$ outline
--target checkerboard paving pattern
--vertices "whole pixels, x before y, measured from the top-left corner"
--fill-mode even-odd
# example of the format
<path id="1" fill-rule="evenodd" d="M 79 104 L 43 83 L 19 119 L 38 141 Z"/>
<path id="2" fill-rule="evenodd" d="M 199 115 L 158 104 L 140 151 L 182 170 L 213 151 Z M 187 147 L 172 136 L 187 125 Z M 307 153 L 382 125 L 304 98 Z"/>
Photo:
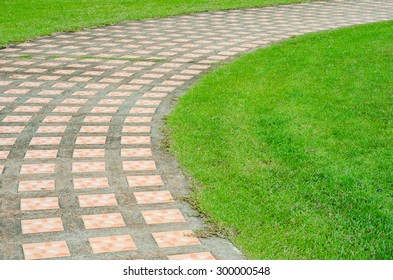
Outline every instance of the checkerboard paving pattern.
<path id="1" fill-rule="evenodd" d="M 90 207 L 109 206 L 113 206 L 118 205 L 116 198 L 114 194 L 96 194 L 92 195 L 82 195 L 78 196 L 80 207 Z"/>
<path id="2" fill-rule="evenodd" d="M 73 116 L 47 116 L 41 121 L 44 123 L 65 123 L 69 122 L 72 117 Z"/>
<path id="3" fill-rule="evenodd" d="M 30 142 L 30 145 L 59 145 L 61 141 L 62 138 L 60 137 L 33 137 Z"/>
<path id="4" fill-rule="evenodd" d="M 25 127 L 23 126 L 3 126 L 1 127 L 0 128 L 0 134 L 13 133 L 21 133 Z"/>
<path id="5" fill-rule="evenodd" d="M 85 215 L 82 218 L 86 229 L 94 229 L 105 228 L 120 227 L 124 227 L 125 223 L 121 214 L 119 213 L 111 213 L 109 214 Z"/>
<path id="6" fill-rule="evenodd" d="M 209 252 L 203 252 L 199 253 L 183 254 L 178 255 L 174 255 L 168 256 L 168 259 L 171 260 L 215 260 L 215 257 Z"/>
<path id="7" fill-rule="evenodd" d="M 124 157 L 151 157 L 152 155 L 152 150 L 149 148 L 131 148 L 127 149 L 121 149 L 121 156 Z"/>
<path id="8" fill-rule="evenodd" d="M 77 178 L 73 179 L 73 183 L 74 189 L 94 189 L 99 188 L 97 189 L 104 188 L 109 188 L 109 183 L 107 178 L 103 177 L 99 178 Z"/>
<path id="9" fill-rule="evenodd" d="M 37 133 L 64 133 L 66 129 L 66 126 L 41 126 L 37 129 Z"/>
<path id="10" fill-rule="evenodd" d="M 174 202 L 174 200 L 170 192 L 168 191 L 152 191 L 150 192 L 134 192 L 134 195 L 138 204 L 148 204 L 165 203 L 169 203 Z"/>
<path id="11" fill-rule="evenodd" d="M 137 107 L 133 107 L 132 109 L 131 107 L 130 114 L 154 114 L 156 112 L 156 108 L 149 108 Z"/>
<path id="12" fill-rule="evenodd" d="M 151 143 L 150 136 L 125 136 L 121 137 L 121 144 L 128 145 L 138 145 L 136 144 L 143 145 L 148 145 Z"/>
<path id="13" fill-rule="evenodd" d="M 30 181 L 19 181 L 18 192 L 38 191 L 51 191 L 55 190 L 55 180 L 32 180 Z"/>
<path id="14" fill-rule="evenodd" d="M 0 151 L 0 159 L 7 159 L 8 155 L 9 155 L 9 151 Z"/>
<path id="15" fill-rule="evenodd" d="M 123 126 L 122 131 L 124 133 L 150 133 L 150 127 L 148 126 Z"/>
<path id="16" fill-rule="evenodd" d="M 195 236 L 194 232 L 203 222 L 196 218 L 189 206 L 179 198 L 188 193 L 184 188 L 185 181 L 172 158 L 164 156 L 160 149 L 160 128 L 163 116 L 169 112 L 171 100 L 186 92 L 201 75 L 215 68 L 218 62 L 231 60 L 241 54 L 296 35 L 359 24 L 393 19 L 393 2 L 389 0 L 327 0 L 300 4 L 194 14 L 168 18 L 126 22 L 116 25 L 83 30 L 66 34 L 57 34 L 0 49 L 0 187 L 3 213 L 7 216 L 1 231 L 8 238 L 0 238 L 0 248 L 6 243 L 9 249 L 0 254 L 7 259 L 43 259 L 60 257 L 71 259 L 130 259 L 211 260 L 229 257 L 243 258 L 229 243 L 219 238 L 220 245 L 210 247 L 208 242 Z"/>
<path id="17" fill-rule="evenodd" d="M 152 233 L 153 236 L 159 247 L 163 248 L 167 247 L 184 246 L 189 246 L 201 244 L 200 243 L 199 239 L 195 236 L 193 232 L 189 230 L 184 230 L 182 231 L 178 231 L 160 232 Z"/>
<path id="18" fill-rule="evenodd" d="M 168 209 L 166 210 L 157 210 L 143 211 L 141 212 L 147 224 L 155 224 L 174 223 L 182 223 L 186 222 L 180 210 L 178 209 Z"/>
<path id="19" fill-rule="evenodd" d="M 58 209 L 59 207 L 59 201 L 57 197 L 41 197 L 37 198 L 29 198 L 21 199 L 21 209 L 22 211 L 43 210 Z"/>
<path id="20" fill-rule="evenodd" d="M 75 149 L 73 155 L 74 158 L 78 158 L 93 157 L 105 157 L 105 149 Z"/>
<path id="21" fill-rule="evenodd" d="M 161 176 L 159 175 L 141 175 L 137 176 L 127 176 L 128 184 L 131 187 L 153 186 L 162 186 L 165 184 L 164 183 Z"/>
<path id="22" fill-rule="evenodd" d="M 89 173 L 92 172 L 105 172 L 105 162 L 74 162 L 72 165 L 72 172 L 78 173 L 83 172 Z"/>
<path id="23" fill-rule="evenodd" d="M 55 241 L 53 242 L 34 243 L 28 244 L 23 244 L 23 250 L 25 259 L 30 260 L 39 259 L 43 259 L 61 257 L 65 257 L 70 256 L 70 252 L 68 247 L 66 241 Z"/>
<path id="24" fill-rule="evenodd" d="M 152 121 L 152 117 L 148 117 L 134 116 L 128 116 L 130 117 L 126 117 L 125 122 L 126 123 L 151 123 Z"/>
<path id="25" fill-rule="evenodd" d="M 35 174 L 50 173 L 54 173 L 55 168 L 55 164 L 53 163 L 43 163 L 41 164 L 22 164 L 20 174 Z"/>
<path id="26" fill-rule="evenodd" d="M 58 231 L 63 231 L 64 229 L 63 224 L 61 218 L 44 218 L 42 219 L 22 220 L 21 223 L 22 228 L 22 232 L 23 234 L 34 233 L 53 232 Z"/>
<path id="27" fill-rule="evenodd" d="M 59 150 L 27 150 L 25 157 L 27 159 L 52 159 L 57 157 L 58 151 Z"/>
<path id="28" fill-rule="evenodd" d="M 123 161 L 123 170 L 128 171 L 151 170 L 156 170 L 156 166 L 154 161 L 152 160 L 147 160 L 145 161 Z"/>
<path id="29" fill-rule="evenodd" d="M 7 122 L 14 123 L 12 122 L 19 123 L 25 123 L 29 121 L 32 117 L 33 116 L 17 115 L 8 115 L 1 121 L 7 123 Z"/>
<path id="30" fill-rule="evenodd" d="M 106 140 L 106 136 L 80 136 L 76 138 L 75 144 L 80 145 L 101 145 L 105 144 Z"/>
<path id="31" fill-rule="evenodd" d="M 91 247 L 94 254 L 109 252 L 128 251 L 138 250 L 137 249 L 131 236 L 129 235 L 119 235 L 117 236 L 113 236 L 97 237 L 89 238 L 89 242 Z"/>
<path id="32" fill-rule="evenodd" d="M 15 142 L 17 138 L 0 138 L 0 145 L 6 146 L 10 146 L 10 145 L 12 146 Z"/>
<path id="33" fill-rule="evenodd" d="M 80 133 L 107 133 L 109 129 L 109 126 L 82 126 L 80 130 Z"/>
<path id="34" fill-rule="evenodd" d="M 92 123 L 106 123 L 110 122 L 112 117 L 110 116 L 89 116 L 85 117 L 85 118 L 83 122 Z"/>

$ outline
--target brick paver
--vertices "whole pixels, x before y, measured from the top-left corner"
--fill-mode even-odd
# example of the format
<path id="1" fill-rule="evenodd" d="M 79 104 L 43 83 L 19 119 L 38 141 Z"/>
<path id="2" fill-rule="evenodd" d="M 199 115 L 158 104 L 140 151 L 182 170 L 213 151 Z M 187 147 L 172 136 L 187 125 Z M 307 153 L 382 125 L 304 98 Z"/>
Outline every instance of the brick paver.
<path id="1" fill-rule="evenodd" d="M 323 30 L 393 19 L 393 2 L 389 0 L 338 0 L 271 7 L 196 14 L 162 19 L 137 21 L 40 38 L 34 41 L 22 43 L 0 50 L 0 203 L 2 210 L 0 217 L 0 259 L 35 259 L 58 258 L 83 259 L 198 259 L 244 258 L 229 242 L 219 238 L 199 238 L 194 231 L 204 224 L 181 198 L 188 193 L 185 180 L 173 159 L 160 149 L 162 117 L 170 111 L 172 105 L 170 101 L 184 93 L 200 76 L 215 67 L 216 63 L 233 59 L 238 55 L 296 35 Z"/>

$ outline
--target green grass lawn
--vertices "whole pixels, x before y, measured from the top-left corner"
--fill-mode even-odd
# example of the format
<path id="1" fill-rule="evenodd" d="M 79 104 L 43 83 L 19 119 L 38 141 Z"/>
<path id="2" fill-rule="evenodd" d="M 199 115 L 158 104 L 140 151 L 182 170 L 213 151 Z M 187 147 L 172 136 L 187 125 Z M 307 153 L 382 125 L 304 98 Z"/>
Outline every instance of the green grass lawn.
<path id="1" fill-rule="evenodd" d="M 393 21 L 302 36 L 244 56 L 232 63 L 210 73 L 180 99 L 177 106 L 168 119 L 168 128 L 171 134 L 171 149 L 179 160 L 182 167 L 194 180 L 194 198 L 200 210 L 229 234 L 230 239 L 249 257 L 255 259 L 393 259 L 393 65 Z"/>
<path id="2" fill-rule="evenodd" d="M 128 20 L 132 20 L 167 16 L 195 12 L 237 8 L 263 6 L 277 4 L 284 4 L 300 2 L 307 2 L 307 0 L 16 0 L 0 0 L 0 45 L 21 41 L 32 38 L 36 36 L 47 35 L 59 31 L 66 31 L 75 30 L 81 28 L 113 23 Z"/>

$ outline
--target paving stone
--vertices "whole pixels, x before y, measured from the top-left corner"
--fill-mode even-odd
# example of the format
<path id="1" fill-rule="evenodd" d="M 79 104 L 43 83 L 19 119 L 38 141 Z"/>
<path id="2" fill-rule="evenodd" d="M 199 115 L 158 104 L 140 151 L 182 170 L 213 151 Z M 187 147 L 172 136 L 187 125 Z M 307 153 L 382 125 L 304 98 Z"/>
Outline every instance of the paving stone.
<path id="1" fill-rule="evenodd" d="M 44 118 L 42 122 L 47 123 L 58 123 L 69 122 L 72 117 L 73 116 L 48 116 Z"/>
<path id="2" fill-rule="evenodd" d="M 66 131 L 66 126 L 41 126 L 37 129 L 37 133 L 64 133 L 65 129 Z"/>
<path id="3" fill-rule="evenodd" d="M 0 128 L 0 134 L 13 133 L 21 133 L 25 127 L 26 126 L 3 126 L 1 127 Z"/>
<path id="4" fill-rule="evenodd" d="M 54 173 L 55 168 L 55 164 L 53 163 L 42 163 L 40 164 L 22 164 L 20 174 L 31 174 L 50 173 Z"/>
<path id="5" fill-rule="evenodd" d="M 126 22 L 116 25 L 83 30 L 67 34 L 58 34 L 0 49 L 0 147 L 0 162 L 2 210 L 9 218 L 2 229 L 7 238 L 0 238 L 0 248 L 7 241 L 14 249 L 2 253 L 5 259 L 42 259 L 60 257 L 79 259 L 123 259 L 130 258 L 183 260 L 240 259 L 244 258 L 229 242 L 221 238 L 196 238 L 192 233 L 204 224 L 183 200 L 177 199 L 189 193 L 185 179 L 174 160 L 160 149 L 162 118 L 169 113 L 173 105 L 171 101 L 187 91 L 202 74 L 216 67 L 216 63 L 230 60 L 238 55 L 296 35 L 360 24 L 393 19 L 393 2 L 389 0 L 330 0 L 319 2 L 194 14 L 168 18 Z M 15 211 L 14 205 L 20 201 L 21 211 Z M 22 244 L 33 239 L 39 243 Z M 13 202 L 16 191 L 20 198 Z M 83 221 L 85 227 L 76 225 Z"/>
<path id="6" fill-rule="evenodd" d="M 188 246 L 197 245 L 201 243 L 191 230 L 184 230 L 182 231 L 178 231 L 160 232 L 152 233 L 153 236 L 159 247 L 164 248 L 169 247 L 184 246 Z"/>
<path id="7" fill-rule="evenodd" d="M 162 186 L 165 184 L 164 183 L 160 175 L 137 175 L 135 176 L 127 176 L 128 184 L 131 187 L 152 186 Z"/>
<path id="8" fill-rule="evenodd" d="M 150 148 L 132 148 L 128 149 L 121 149 L 121 156 L 124 157 L 150 157 L 152 156 L 152 152 Z"/>
<path id="9" fill-rule="evenodd" d="M 57 157 L 58 151 L 59 150 L 28 150 L 25 155 L 25 158 L 28 159 L 52 159 Z"/>
<path id="10" fill-rule="evenodd" d="M 80 136 L 76 138 L 75 144 L 80 145 L 100 145 L 105 144 L 106 140 L 106 136 Z"/>
<path id="11" fill-rule="evenodd" d="M 151 117 L 139 117 L 129 116 L 131 117 L 126 117 L 125 122 L 128 123 L 151 123 L 152 119 Z"/>
<path id="12" fill-rule="evenodd" d="M 174 255 L 168 256 L 168 259 L 171 260 L 215 260 L 214 256 L 209 252 L 203 252 L 199 253 L 183 254 L 178 255 Z"/>
<path id="13" fill-rule="evenodd" d="M 61 218 L 45 218 L 41 219 L 21 220 L 22 232 L 24 234 L 33 233 L 54 232 L 59 231 L 63 231 L 64 229 L 63 224 Z"/>
<path id="14" fill-rule="evenodd" d="M 122 136 L 121 139 L 121 144 L 130 145 L 134 145 L 138 144 L 140 145 L 142 144 L 149 145 L 151 142 L 150 136 Z"/>
<path id="15" fill-rule="evenodd" d="M 116 198 L 114 194 L 94 194 L 92 195 L 82 195 L 78 196 L 79 203 L 80 207 L 90 207 L 109 206 L 113 206 L 118 205 Z"/>
<path id="16" fill-rule="evenodd" d="M 169 209 L 165 210 L 158 210 L 142 211 L 141 213 L 147 224 L 156 224 L 175 223 L 181 223 L 185 222 L 185 220 L 180 210 L 178 209 Z"/>
<path id="17" fill-rule="evenodd" d="M 8 155 L 9 155 L 9 151 L 0 151 L 0 159 L 7 159 Z"/>
<path id="18" fill-rule="evenodd" d="M 18 122 L 23 123 L 21 122 L 25 123 L 29 121 L 32 117 L 33 116 L 15 116 L 9 115 L 4 118 L 2 122 Z"/>
<path id="19" fill-rule="evenodd" d="M 93 157 L 105 157 L 105 149 L 75 149 L 73 155 L 74 158 L 78 158 Z"/>
<path id="20" fill-rule="evenodd" d="M 154 191 L 150 192 L 134 192 L 134 195 L 136 199 L 138 204 L 148 204 L 165 203 L 169 203 L 174 202 L 173 198 L 170 192 L 168 191 Z"/>
<path id="21" fill-rule="evenodd" d="M 61 141 L 62 138 L 60 137 L 33 137 L 30 142 L 30 145 L 59 145 Z"/>
<path id="22" fill-rule="evenodd" d="M 65 257 L 70 256 L 70 253 L 66 241 L 55 241 L 53 242 L 46 242 L 38 243 L 24 244 L 22 245 L 24 254 L 26 260 L 41 259 L 61 257 Z"/>
<path id="23" fill-rule="evenodd" d="M 59 208 L 59 201 L 57 197 L 42 197 L 38 198 L 29 198 L 21 199 L 21 210 L 24 211 L 44 210 L 57 209 Z"/>
<path id="24" fill-rule="evenodd" d="M 150 133 L 150 127 L 148 126 L 123 126 L 122 131 L 124 133 Z"/>
<path id="25" fill-rule="evenodd" d="M 89 242 L 94 254 L 101 253 L 111 252 L 126 251 L 130 251 L 135 250 L 137 249 L 130 235 L 119 235 L 117 236 L 109 236 L 101 237 L 89 238 Z"/>
<path id="26" fill-rule="evenodd" d="M 105 162 L 73 162 L 72 165 L 72 172 L 88 172 L 86 173 L 93 172 L 105 172 Z"/>
<path id="27" fill-rule="evenodd" d="M 120 227 L 124 227 L 125 225 L 122 215 L 119 213 L 111 213 L 109 214 L 85 215 L 82 218 L 86 229 L 94 229 L 105 228 Z"/>
<path id="28" fill-rule="evenodd" d="M 55 180 L 31 180 L 29 181 L 19 181 L 19 185 L 18 190 L 19 192 L 34 191 L 51 191 L 55 190 Z"/>
<path id="29" fill-rule="evenodd" d="M 123 161 L 123 170 L 137 171 L 140 170 L 156 170 L 156 166 L 154 161 L 153 160 L 149 160 L 147 161 Z"/>
<path id="30" fill-rule="evenodd" d="M 103 177 L 98 177 L 96 178 L 77 178 L 73 179 L 74 190 L 75 189 L 87 189 L 94 188 L 92 189 L 99 188 L 109 188 L 109 183 L 107 178 Z"/>
<path id="31" fill-rule="evenodd" d="M 107 133 L 109 129 L 109 126 L 82 126 L 80 130 L 81 133 Z"/>
<path id="32" fill-rule="evenodd" d="M 12 146 L 15 142 L 17 138 L 0 138 L 0 145 L 5 146 Z"/>

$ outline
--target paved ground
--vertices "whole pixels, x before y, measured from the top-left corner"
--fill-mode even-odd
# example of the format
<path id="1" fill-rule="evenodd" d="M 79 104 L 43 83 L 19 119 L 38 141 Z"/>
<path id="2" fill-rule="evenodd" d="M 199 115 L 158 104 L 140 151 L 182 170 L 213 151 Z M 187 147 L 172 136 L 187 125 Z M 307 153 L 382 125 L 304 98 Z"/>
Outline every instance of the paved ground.
<path id="1" fill-rule="evenodd" d="M 375 0 L 352 1 L 336 1 L 198 14 L 162 19 L 130 22 L 73 33 L 60 34 L 13 46 L 0 51 L 0 167 L 1 173 L 0 202 L 0 259 L 35 259 L 48 258 L 83 259 L 239 259 L 244 257 L 228 241 L 218 238 L 199 238 L 193 234 L 205 225 L 182 199 L 188 192 L 187 185 L 173 158 L 160 149 L 162 118 L 173 106 L 173 100 L 187 90 L 203 73 L 215 67 L 216 62 L 231 60 L 237 55 L 295 35 L 357 24 L 393 19 L 393 1 Z"/>

